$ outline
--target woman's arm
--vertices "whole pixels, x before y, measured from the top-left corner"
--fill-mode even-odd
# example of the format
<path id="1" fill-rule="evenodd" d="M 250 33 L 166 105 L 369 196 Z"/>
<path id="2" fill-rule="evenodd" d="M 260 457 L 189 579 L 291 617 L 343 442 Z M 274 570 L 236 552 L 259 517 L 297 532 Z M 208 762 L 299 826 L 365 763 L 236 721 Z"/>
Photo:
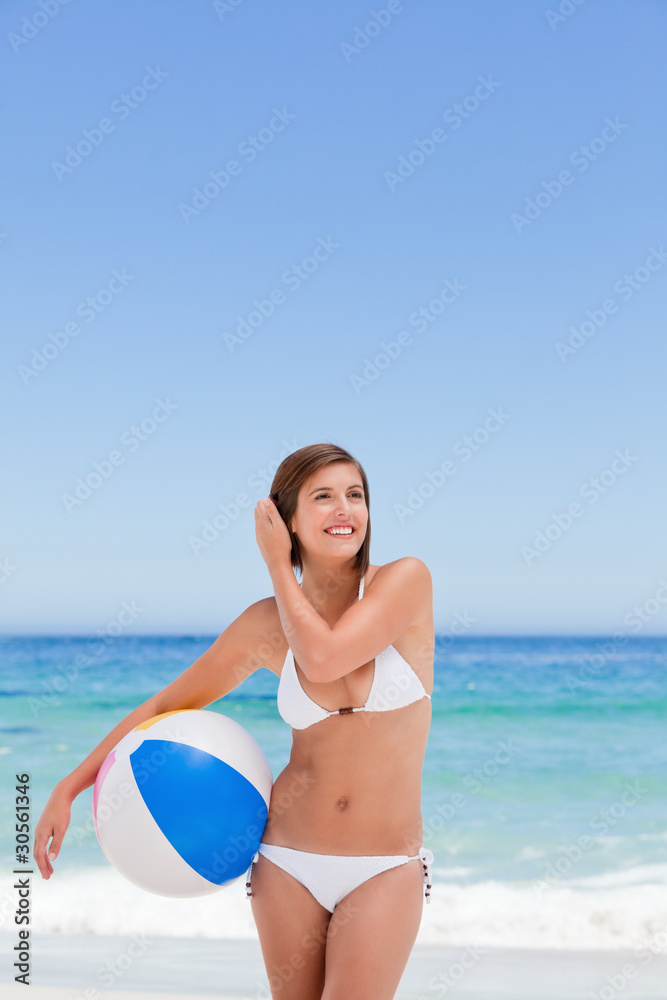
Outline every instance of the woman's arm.
<path id="1" fill-rule="evenodd" d="M 270 666 L 266 645 L 276 649 L 284 641 L 282 635 L 269 628 L 267 610 L 273 599 L 269 598 L 252 605 L 238 617 L 194 663 L 166 687 L 149 698 L 118 723 L 114 728 L 75 769 L 55 786 L 35 828 L 33 855 L 43 877 L 48 879 L 54 870 L 50 861 L 57 856 L 70 820 L 71 802 L 84 790 L 94 784 L 100 767 L 109 753 L 125 735 L 142 722 L 160 713 L 188 709 L 200 709 L 225 696 L 262 665 Z M 51 843 L 47 854 L 47 843 L 51 837 Z"/>
<path id="2" fill-rule="evenodd" d="M 309 681 L 328 682 L 339 678 L 374 658 L 423 616 L 424 606 L 432 607 L 432 578 L 427 566 L 417 557 L 404 557 L 379 569 L 374 577 L 372 590 L 360 601 L 356 601 L 331 628 L 303 596 L 290 566 L 277 561 L 269 568 L 282 626 L 296 660 Z"/>
<path id="3" fill-rule="evenodd" d="M 291 541 L 287 527 L 273 501 L 267 497 L 255 505 L 256 539 L 272 580 L 277 606 L 284 635 L 307 679 L 314 682 L 327 682 L 340 678 L 375 657 L 423 616 L 425 606 L 432 607 L 432 579 L 427 566 L 417 557 L 405 557 L 380 568 L 374 576 L 372 592 L 352 605 L 331 628 L 304 596 L 295 579 L 290 559 Z"/>

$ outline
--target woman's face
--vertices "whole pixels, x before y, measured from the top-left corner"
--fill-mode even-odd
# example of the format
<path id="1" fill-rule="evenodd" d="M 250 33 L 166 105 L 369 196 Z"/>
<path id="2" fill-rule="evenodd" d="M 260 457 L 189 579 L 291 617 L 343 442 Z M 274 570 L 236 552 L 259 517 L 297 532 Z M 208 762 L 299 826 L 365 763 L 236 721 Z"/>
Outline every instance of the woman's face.
<path id="1" fill-rule="evenodd" d="M 297 537 L 302 551 L 313 557 L 328 560 L 339 557 L 350 559 L 355 555 L 363 543 L 367 531 L 368 513 L 361 477 L 355 465 L 347 462 L 331 463 L 317 471 L 301 488 L 296 511 L 292 519 L 292 531 Z M 330 530 L 337 526 L 353 529 L 336 535 Z"/>

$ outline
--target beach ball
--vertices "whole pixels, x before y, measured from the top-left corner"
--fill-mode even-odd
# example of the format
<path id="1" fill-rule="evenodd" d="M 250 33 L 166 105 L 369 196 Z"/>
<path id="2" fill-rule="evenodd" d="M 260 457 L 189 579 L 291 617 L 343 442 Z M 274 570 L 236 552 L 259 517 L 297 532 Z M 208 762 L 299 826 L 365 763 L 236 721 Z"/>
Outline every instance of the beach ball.
<path id="1" fill-rule="evenodd" d="M 164 713 L 148 719 L 126 734 L 104 760 L 96 779 L 93 794 L 93 817 L 97 839 L 107 859 L 125 878 L 149 892 L 166 897 L 194 897 L 213 893 L 232 883 L 247 871 L 261 838 L 266 822 L 273 780 L 269 763 L 258 743 L 244 727 L 224 714 L 203 710 L 187 710 Z"/>

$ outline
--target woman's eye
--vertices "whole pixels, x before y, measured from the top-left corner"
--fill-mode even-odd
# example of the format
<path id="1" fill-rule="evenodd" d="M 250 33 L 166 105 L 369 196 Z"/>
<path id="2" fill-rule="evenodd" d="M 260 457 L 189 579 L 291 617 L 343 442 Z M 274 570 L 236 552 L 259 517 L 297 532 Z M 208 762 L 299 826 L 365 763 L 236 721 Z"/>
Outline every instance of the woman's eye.
<path id="1" fill-rule="evenodd" d="M 318 494 L 315 499 L 319 499 L 323 497 L 328 497 L 329 495 L 328 493 L 324 493 L 322 494 Z M 355 492 L 350 495 L 361 498 L 362 498 L 362 493 L 355 491 Z"/>

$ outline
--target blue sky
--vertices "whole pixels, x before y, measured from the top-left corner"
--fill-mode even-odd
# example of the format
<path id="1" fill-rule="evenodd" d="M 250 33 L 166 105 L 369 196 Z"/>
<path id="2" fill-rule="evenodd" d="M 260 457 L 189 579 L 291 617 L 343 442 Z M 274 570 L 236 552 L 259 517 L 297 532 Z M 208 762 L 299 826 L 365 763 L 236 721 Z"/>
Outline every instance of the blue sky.
<path id="1" fill-rule="evenodd" d="M 445 633 L 465 617 L 467 634 L 666 634 L 664 387 L 666 250 L 664 112 L 666 7 L 657 0 L 569 4 L 538 2 L 305 3 L 176 3 L 171 0 L 9 3 L 1 8 L 5 201 L 0 249 L 4 257 L 4 507 L 0 599 L 3 634 L 90 634 L 125 615 L 127 633 L 218 633 L 249 604 L 272 591 L 254 536 L 253 503 L 268 492 L 272 471 L 288 451 L 319 441 L 337 442 L 358 457 L 370 478 L 374 565 L 416 554 L 433 572 L 436 628 Z M 191 539 L 241 493 L 253 501 L 197 552 Z M 75 487 L 98 470 L 87 497 L 72 503 Z"/>

